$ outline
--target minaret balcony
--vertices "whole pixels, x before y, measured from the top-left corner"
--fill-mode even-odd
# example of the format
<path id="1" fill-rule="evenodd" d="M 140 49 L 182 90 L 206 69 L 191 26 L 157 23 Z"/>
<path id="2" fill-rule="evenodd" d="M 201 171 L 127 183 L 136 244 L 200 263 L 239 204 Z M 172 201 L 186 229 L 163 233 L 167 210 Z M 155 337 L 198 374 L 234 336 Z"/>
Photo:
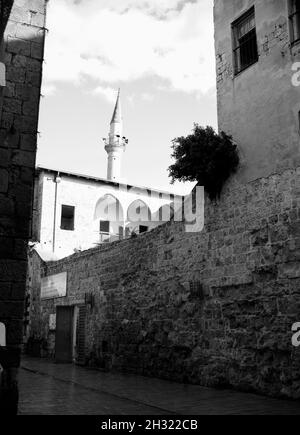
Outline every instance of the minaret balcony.
<path id="1" fill-rule="evenodd" d="M 128 142 L 128 140 L 124 137 L 122 138 L 117 136 L 111 137 L 111 136 L 107 139 L 105 139 L 105 149 L 107 152 L 111 152 L 121 150 L 125 151 L 126 146 Z"/>

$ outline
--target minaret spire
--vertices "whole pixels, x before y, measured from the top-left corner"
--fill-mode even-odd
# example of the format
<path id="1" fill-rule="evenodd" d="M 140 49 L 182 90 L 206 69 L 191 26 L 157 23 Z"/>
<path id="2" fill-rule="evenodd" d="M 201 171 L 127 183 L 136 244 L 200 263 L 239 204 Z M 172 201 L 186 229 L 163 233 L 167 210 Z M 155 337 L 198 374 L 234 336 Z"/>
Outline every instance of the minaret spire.
<path id="1" fill-rule="evenodd" d="M 123 124 L 121 107 L 120 90 L 119 88 L 115 106 L 112 118 L 110 125 L 110 131 L 108 140 L 105 140 L 105 149 L 108 154 L 108 160 L 107 179 L 111 181 L 117 181 L 120 179 L 121 171 L 121 157 L 123 152 L 125 151 L 126 145 L 128 142 L 123 135 Z"/>
<path id="2" fill-rule="evenodd" d="M 111 124 L 116 123 L 122 123 L 121 103 L 120 100 L 120 88 L 119 88 L 116 102 L 115 107 L 112 118 L 111 123 Z"/>

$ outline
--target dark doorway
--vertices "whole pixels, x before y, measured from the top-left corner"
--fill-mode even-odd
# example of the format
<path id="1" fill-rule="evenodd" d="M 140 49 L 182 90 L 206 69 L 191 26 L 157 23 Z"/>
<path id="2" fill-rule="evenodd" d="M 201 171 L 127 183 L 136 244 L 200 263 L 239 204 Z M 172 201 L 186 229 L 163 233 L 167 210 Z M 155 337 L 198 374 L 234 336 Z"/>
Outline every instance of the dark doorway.
<path id="1" fill-rule="evenodd" d="M 55 358 L 56 362 L 61 363 L 71 363 L 73 354 L 73 318 L 74 308 L 72 307 L 62 306 L 56 308 L 57 312 L 56 338 L 55 339 Z"/>

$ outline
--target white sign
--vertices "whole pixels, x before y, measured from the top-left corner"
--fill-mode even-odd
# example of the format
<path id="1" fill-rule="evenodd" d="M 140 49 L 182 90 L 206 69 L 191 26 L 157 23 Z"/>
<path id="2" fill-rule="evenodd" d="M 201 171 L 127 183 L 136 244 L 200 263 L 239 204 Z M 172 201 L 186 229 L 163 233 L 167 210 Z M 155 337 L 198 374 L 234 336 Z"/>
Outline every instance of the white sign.
<path id="1" fill-rule="evenodd" d="M 49 330 L 51 331 L 55 331 L 56 329 L 56 314 L 50 314 L 49 319 Z"/>
<path id="2" fill-rule="evenodd" d="M 5 63 L 4 65 L 1 61 L 0 63 L 0 86 L 5 87 L 6 85 L 6 70 Z"/>
<path id="3" fill-rule="evenodd" d="M 56 298 L 65 297 L 66 296 L 67 282 L 67 274 L 68 273 L 64 272 L 62 273 L 42 278 L 41 287 L 41 299 L 52 299 Z"/>

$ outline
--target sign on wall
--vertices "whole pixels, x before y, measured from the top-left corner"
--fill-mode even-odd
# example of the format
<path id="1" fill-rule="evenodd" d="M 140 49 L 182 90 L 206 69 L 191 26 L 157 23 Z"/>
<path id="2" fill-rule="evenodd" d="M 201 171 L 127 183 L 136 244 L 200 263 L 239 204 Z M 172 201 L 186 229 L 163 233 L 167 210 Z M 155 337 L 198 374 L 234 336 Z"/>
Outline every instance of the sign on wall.
<path id="1" fill-rule="evenodd" d="M 66 296 L 67 284 L 67 274 L 68 273 L 64 272 L 62 273 L 42 278 L 41 285 L 41 299 L 50 299 L 64 297 Z"/>
<path id="2" fill-rule="evenodd" d="M 0 323 L 0 346 L 6 346 L 6 329 L 4 324 L 2 323 Z"/>
<path id="3" fill-rule="evenodd" d="M 5 87 L 6 85 L 6 71 L 5 64 L 1 62 L 0 63 L 0 85 L 1 87 Z"/>
<path id="4" fill-rule="evenodd" d="M 56 329 L 56 314 L 50 314 L 49 319 L 49 330 L 51 331 L 55 331 Z"/>

